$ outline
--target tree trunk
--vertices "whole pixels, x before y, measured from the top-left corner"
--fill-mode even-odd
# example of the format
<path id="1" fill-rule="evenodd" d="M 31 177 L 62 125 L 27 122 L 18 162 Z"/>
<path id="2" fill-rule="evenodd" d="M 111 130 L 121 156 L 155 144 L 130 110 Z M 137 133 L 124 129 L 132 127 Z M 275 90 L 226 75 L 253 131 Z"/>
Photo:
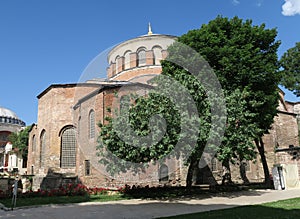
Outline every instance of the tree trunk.
<path id="1" fill-rule="evenodd" d="M 193 177 L 194 171 L 197 166 L 198 163 L 196 159 L 192 158 L 189 166 L 187 175 L 186 180 L 186 187 L 187 191 L 191 191 L 193 181 Z"/>
<path id="2" fill-rule="evenodd" d="M 230 164 L 228 160 L 224 161 L 222 163 L 223 172 L 222 175 L 222 185 L 228 184 L 232 184 L 231 175 Z"/>
<path id="3" fill-rule="evenodd" d="M 261 137 L 259 139 L 255 139 L 255 143 L 259 152 L 261 158 L 262 166 L 263 164 L 264 175 L 265 179 L 264 182 L 267 186 L 271 186 L 270 172 L 269 171 L 268 165 L 265 154 L 264 144 Z"/>
<path id="4" fill-rule="evenodd" d="M 239 165 L 240 169 L 240 175 L 242 179 L 244 184 L 249 184 L 249 181 L 246 174 L 246 165 L 248 164 L 244 164 L 246 163 L 242 160 L 240 160 L 240 167 Z"/>

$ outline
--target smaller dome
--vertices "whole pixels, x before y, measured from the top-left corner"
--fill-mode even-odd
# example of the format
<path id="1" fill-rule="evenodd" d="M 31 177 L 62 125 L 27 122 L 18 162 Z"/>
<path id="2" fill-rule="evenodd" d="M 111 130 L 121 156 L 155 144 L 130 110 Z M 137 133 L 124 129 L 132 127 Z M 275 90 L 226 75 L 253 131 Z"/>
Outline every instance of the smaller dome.
<path id="1" fill-rule="evenodd" d="M 0 116 L 3 117 L 13 118 L 18 119 L 18 116 L 12 111 L 6 108 L 2 107 L 0 107 Z"/>

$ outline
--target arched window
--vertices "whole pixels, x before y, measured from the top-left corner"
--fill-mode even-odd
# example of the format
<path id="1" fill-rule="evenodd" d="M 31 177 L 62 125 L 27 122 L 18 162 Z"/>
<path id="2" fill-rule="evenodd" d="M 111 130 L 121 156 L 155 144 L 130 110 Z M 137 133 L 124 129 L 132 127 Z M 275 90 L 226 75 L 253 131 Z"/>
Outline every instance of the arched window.
<path id="1" fill-rule="evenodd" d="M 211 171 L 213 172 L 214 171 L 218 171 L 217 159 L 214 157 L 211 159 Z"/>
<path id="2" fill-rule="evenodd" d="M 160 65 L 160 61 L 162 60 L 162 51 L 161 53 L 162 48 L 158 46 L 154 46 L 152 50 L 153 50 L 154 58 L 154 64 L 156 65 Z"/>
<path id="3" fill-rule="evenodd" d="M 78 119 L 77 130 L 77 136 L 80 137 L 80 133 L 81 123 L 81 117 L 80 115 Z"/>
<path id="4" fill-rule="evenodd" d="M 138 58 L 138 66 L 142 66 L 146 65 L 146 52 L 144 48 L 140 49 L 139 49 L 137 54 Z"/>
<path id="5" fill-rule="evenodd" d="M 124 54 L 124 63 L 125 69 L 129 69 L 130 67 L 130 55 L 131 51 L 126 51 Z"/>
<path id="6" fill-rule="evenodd" d="M 43 130 L 40 137 L 40 167 L 44 166 L 45 153 L 46 147 L 46 132 L 47 131 Z"/>
<path id="7" fill-rule="evenodd" d="M 32 151 L 33 153 L 36 149 L 36 137 L 37 136 L 33 135 L 32 140 Z"/>
<path id="8" fill-rule="evenodd" d="M 95 114 L 94 110 L 91 110 L 89 114 L 89 138 L 91 139 L 95 138 Z"/>
<path id="9" fill-rule="evenodd" d="M 61 139 L 61 168 L 72 168 L 76 166 L 76 136 L 75 129 L 71 127 L 72 128 L 67 128 L 62 132 Z"/>
<path id="10" fill-rule="evenodd" d="M 120 72 L 119 71 L 119 57 L 118 55 L 115 59 L 116 67 L 116 73 Z"/>
<path id="11" fill-rule="evenodd" d="M 121 113 L 123 109 L 124 109 L 128 111 L 129 110 L 130 102 L 130 97 L 127 95 L 123 95 L 122 97 L 121 95 L 120 102 L 120 111 Z"/>
<path id="12" fill-rule="evenodd" d="M 161 166 L 159 170 L 159 181 L 161 182 L 165 182 L 169 180 L 168 166 L 164 164 L 162 165 Z"/>

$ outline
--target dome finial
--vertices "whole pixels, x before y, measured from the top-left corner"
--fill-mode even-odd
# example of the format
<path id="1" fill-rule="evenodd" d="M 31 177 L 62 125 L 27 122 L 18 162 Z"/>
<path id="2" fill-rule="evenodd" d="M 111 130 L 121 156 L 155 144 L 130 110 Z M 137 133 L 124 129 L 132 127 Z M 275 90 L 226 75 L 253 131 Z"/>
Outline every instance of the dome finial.
<path id="1" fill-rule="evenodd" d="M 149 21 L 148 28 L 148 35 L 152 35 L 153 34 L 152 31 L 151 25 Z"/>

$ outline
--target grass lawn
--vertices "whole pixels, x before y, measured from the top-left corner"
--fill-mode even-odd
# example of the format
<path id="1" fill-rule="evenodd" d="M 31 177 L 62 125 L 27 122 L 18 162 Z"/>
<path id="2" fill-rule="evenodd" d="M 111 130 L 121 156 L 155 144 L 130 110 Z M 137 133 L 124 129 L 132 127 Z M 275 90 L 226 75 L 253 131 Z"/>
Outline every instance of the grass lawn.
<path id="1" fill-rule="evenodd" d="M 117 195 L 100 195 L 80 196 L 61 196 L 45 197 L 41 197 L 21 198 L 17 198 L 17 203 L 16 207 L 29 206 L 39 205 L 52 204 L 65 204 L 70 203 L 91 202 L 98 202 L 113 201 L 120 200 L 129 199 L 129 198 L 120 194 L 115 194 Z M 12 199 L 0 199 L 0 203 L 9 208 L 11 207 Z"/>
<path id="2" fill-rule="evenodd" d="M 197 219 L 201 218 L 210 219 L 220 218 L 229 219 L 293 219 L 300 218 L 300 198 L 290 199 L 286 200 L 273 202 L 259 205 L 245 206 L 228 209 L 197 213 L 192 214 L 180 215 L 172 217 L 165 217 L 165 219 L 177 219 L 181 218 L 188 219 Z"/>

